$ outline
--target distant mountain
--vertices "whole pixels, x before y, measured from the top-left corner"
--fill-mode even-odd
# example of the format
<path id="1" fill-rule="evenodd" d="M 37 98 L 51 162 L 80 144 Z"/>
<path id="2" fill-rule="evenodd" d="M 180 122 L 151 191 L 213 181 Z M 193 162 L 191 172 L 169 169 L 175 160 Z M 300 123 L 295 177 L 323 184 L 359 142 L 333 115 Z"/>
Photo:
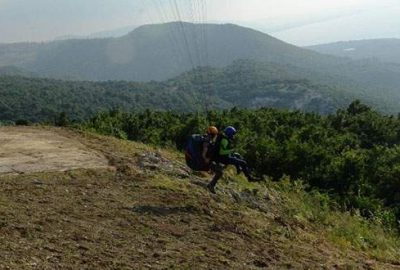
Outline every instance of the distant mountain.
<path id="1" fill-rule="evenodd" d="M 97 32 L 87 35 L 68 35 L 56 37 L 55 40 L 58 41 L 73 39 L 88 39 L 109 38 L 115 38 L 123 36 L 134 30 L 134 29 L 138 27 L 139 26 L 127 26 L 125 27 L 118 28 L 116 29 L 108 30 Z"/>
<path id="2" fill-rule="evenodd" d="M 139 81 L 162 81 L 171 78 L 200 66 L 207 66 L 219 68 L 225 67 L 240 59 L 254 60 L 266 63 L 270 66 L 280 66 L 280 72 L 292 74 L 290 79 L 305 80 L 317 85 L 327 85 L 332 88 L 337 88 L 356 97 L 366 97 L 370 100 L 375 100 L 384 107 L 398 108 L 400 104 L 400 93 L 399 89 L 400 65 L 383 63 L 375 59 L 354 60 L 321 54 L 308 49 L 300 48 L 286 43 L 261 32 L 231 24 L 194 24 L 178 22 L 165 24 L 142 26 L 120 38 L 93 39 L 59 41 L 47 43 L 29 43 L 0 45 L 0 66 L 13 66 L 27 70 L 44 77 L 74 80 L 88 80 L 99 81 L 116 80 Z"/>
<path id="3" fill-rule="evenodd" d="M 12 66 L 3 66 L 5 67 L 0 67 L 0 76 L 19 76 L 28 77 L 32 77 L 36 76 L 36 75 L 32 73 L 25 70 L 20 69 Z"/>
<path id="4" fill-rule="evenodd" d="M 327 54 L 344 57 L 348 57 L 354 59 L 367 59 L 372 58 L 377 59 L 383 62 L 389 62 L 396 63 L 400 64 L 400 39 L 375 39 L 373 40 L 366 40 L 348 41 L 340 42 L 318 45 L 307 47 L 307 48 L 315 51 L 320 53 Z"/>
<path id="5" fill-rule="evenodd" d="M 128 34 L 129 33 L 138 27 L 137 25 L 132 25 L 130 26 L 122 27 L 110 30 L 106 30 L 98 32 L 93 33 L 88 35 L 87 38 L 92 38 L 90 39 L 99 38 L 114 38 L 121 37 Z"/>
<path id="6" fill-rule="evenodd" d="M 0 66 L 11 65 L 28 69 L 44 76 L 58 78 L 74 78 L 88 80 L 126 80 L 137 81 L 164 80 L 178 75 L 199 66 L 206 66 L 221 67 L 231 64 L 234 60 L 245 59 L 282 63 L 296 63 L 303 65 L 308 65 L 315 62 L 311 59 L 320 58 L 318 54 L 285 43 L 263 33 L 254 30 L 233 25 L 203 25 L 184 23 L 168 23 L 170 24 L 150 25 L 139 27 L 127 35 L 120 38 L 72 40 L 59 41 L 39 44 L 16 44 L 0 45 Z"/>

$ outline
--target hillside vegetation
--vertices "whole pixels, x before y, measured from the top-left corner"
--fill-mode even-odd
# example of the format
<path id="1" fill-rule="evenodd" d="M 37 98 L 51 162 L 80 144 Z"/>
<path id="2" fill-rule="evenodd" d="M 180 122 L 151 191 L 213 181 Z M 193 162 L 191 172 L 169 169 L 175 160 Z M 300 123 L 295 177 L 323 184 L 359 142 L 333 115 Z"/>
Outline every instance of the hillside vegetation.
<path id="1" fill-rule="evenodd" d="M 218 196 L 212 196 L 204 187 L 210 177 L 202 178 L 187 172 L 179 153 L 173 151 L 159 150 L 146 145 L 62 129 L 51 128 L 50 131 L 80 142 L 106 156 L 115 170 L 97 169 L 83 169 L 64 172 L 42 173 L 8 176 L 0 176 L 0 268 L 11 269 L 100 269 L 162 269 L 169 268 L 192 269 L 264 269 L 399 269 L 400 255 L 398 251 L 399 241 L 393 234 L 384 231 L 378 222 L 365 220 L 356 213 L 341 213 L 328 197 L 317 192 L 306 193 L 300 182 L 292 182 L 287 179 L 279 183 L 248 184 L 241 178 L 228 173 L 221 183 Z"/>
<path id="2" fill-rule="evenodd" d="M 227 111 L 204 114 L 181 114 L 166 112 L 125 113 L 118 111 L 100 114 L 82 125 L 82 128 L 117 137 L 158 145 L 183 149 L 189 134 L 202 133 L 208 123 L 213 124 L 221 129 L 231 124 L 240 130 L 236 143 L 238 151 L 243 154 L 258 174 L 268 176 L 277 182 L 286 175 L 293 179 L 303 180 L 310 190 L 317 190 L 325 192 L 334 198 L 344 211 L 357 209 L 363 216 L 378 220 L 389 227 L 398 228 L 398 220 L 400 220 L 400 185 L 398 175 L 400 155 L 399 149 L 400 137 L 400 119 L 382 115 L 359 102 L 354 102 L 345 110 L 340 110 L 334 115 L 324 116 L 308 113 L 280 111 L 271 109 L 247 110 L 237 108 Z"/>

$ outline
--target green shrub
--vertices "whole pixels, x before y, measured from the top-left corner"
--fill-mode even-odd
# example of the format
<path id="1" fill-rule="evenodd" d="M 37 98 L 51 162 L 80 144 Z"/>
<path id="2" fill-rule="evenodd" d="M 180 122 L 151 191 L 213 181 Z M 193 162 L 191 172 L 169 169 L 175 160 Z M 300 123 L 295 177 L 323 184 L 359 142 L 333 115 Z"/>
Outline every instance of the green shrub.
<path id="1" fill-rule="evenodd" d="M 159 112 L 148 110 L 138 113 L 127 113 L 116 110 L 101 113 L 81 126 L 100 133 L 165 147 L 176 146 L 179 150 L 183 149 L 188 135 L 203 132 L 209 124 L 215 125 L 221 130 L 228 125 L 234 125 L 239 131 L 235 142 L 237 150 L 242 153 L 256 173 L 270 176 L 273 180 L 278 181 L 285 175 L 293 179 L 301 179 L 308 189 L 330 194 L 344 211 L 358 209 L 362 215 L 371 218 L 380 217 L 384 223 L 391 222 L 394 227 L 398 223 L 389 215 L 381 213 L 393 213 L 400 219 L 399 207 L 400 203 L 400 135 L 400 118 L 382 115 L 357 101 L 346 110 L 339 110 L 335 115 L 323 116 L 312 113 L 281 111 L 267 108 L 252 110 L 235 108 L 227 111 L 211 111 L 206 114 L 192 113 Z"/>

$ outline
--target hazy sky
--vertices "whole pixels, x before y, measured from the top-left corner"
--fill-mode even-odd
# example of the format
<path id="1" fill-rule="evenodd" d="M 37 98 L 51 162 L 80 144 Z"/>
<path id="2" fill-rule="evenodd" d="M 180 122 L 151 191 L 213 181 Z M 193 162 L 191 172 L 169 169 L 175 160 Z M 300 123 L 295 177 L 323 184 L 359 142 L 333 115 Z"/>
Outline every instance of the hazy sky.
<path id="1" fill-rule="evenodd" d="M 0 0 L 0 42 L 39 41 L 48 40 L 67 35 L 87 35 L 91 33 L 133 25 L 137 25 L 182 19 L 187 21 L 232 22 L 256 28 L 289 42 L 299 45 L 304 45 L 354 39 L 390 37 L 400 38 L 400 0 Z M 174 3 L 176 1 L 181 16 L 177 15 Z"/>

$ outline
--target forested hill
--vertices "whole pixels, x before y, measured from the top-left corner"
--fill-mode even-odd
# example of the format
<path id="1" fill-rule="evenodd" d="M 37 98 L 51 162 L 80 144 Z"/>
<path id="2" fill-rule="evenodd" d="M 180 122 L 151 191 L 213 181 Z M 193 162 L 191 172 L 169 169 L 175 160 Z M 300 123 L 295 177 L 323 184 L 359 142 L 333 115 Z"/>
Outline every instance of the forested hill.
<path id="1" fill-rule="evenodd" d="M 6 76 L 0 77 L 0 120 L 7 120 L 14 121 L 20 119 L 32 121 L 53 121 L 61 112 L 65 112 L 72 119 L 85 119 L 100 111 L 118 108 L 125 110 L 134 110 L 138 111 L 148 109 L 182 111 L 186 112 L 217 108 L 224 109 L 236 106 L 250 108 L 268 107 L 317 112 L 322 114 L 331 113 L 348 104 L 357 97 L 351 95 L 344 91 L 319 84 L 314 84 L 297 76 L 295 71 L 284 73 L 281 66 L 245 61 L 239 61 L 223 69 L 213 68 L 200 69 L 183 74 L 173 79 L 163 82 L 140 83 L 119 81 L 99 82 L 77 82 L 35 78 L 27 78 L 16 76 Z"/>

